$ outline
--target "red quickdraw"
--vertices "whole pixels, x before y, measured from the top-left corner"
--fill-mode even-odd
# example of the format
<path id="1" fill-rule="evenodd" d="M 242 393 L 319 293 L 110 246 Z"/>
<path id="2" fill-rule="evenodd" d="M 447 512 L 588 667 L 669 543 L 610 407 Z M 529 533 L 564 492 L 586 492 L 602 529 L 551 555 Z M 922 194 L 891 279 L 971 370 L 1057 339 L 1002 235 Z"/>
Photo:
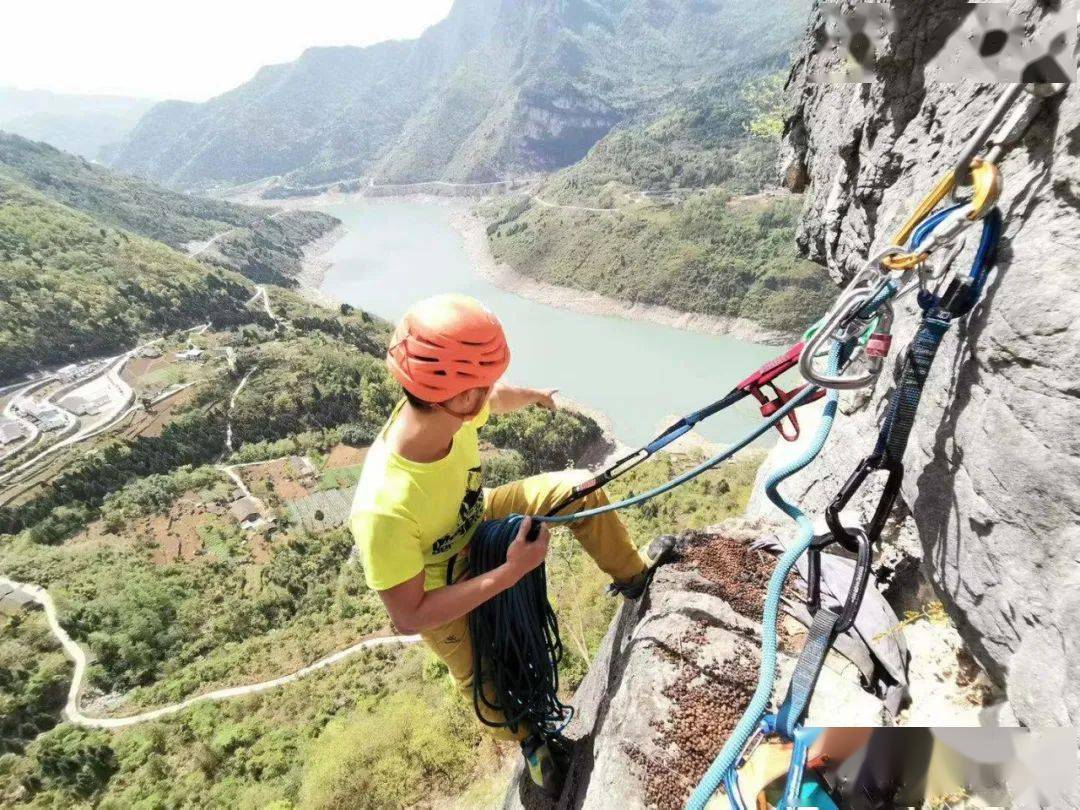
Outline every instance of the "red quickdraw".
<path id="1" fill-rule="evenodd" d="M 800 356 L 805 346 L 804 342 L 799 342 L 782 355 L 766 364 L 736 386 L 736 389 L 752 396 L 760 403 L 760 413 L 765 418 L 769 418 L 805 388 L 806 383 L 788 391 L 781 388 L 774 381 L 780 376 L 798 365 Z M 776 424 L 776 428 L 784 440 L 794 443 L 800 436 L 800 427 L 796 414 L 793 409 L 784 420 Z M 808 398 L 803 404 L 821 399 L 826 394 L 826 390 L 820 390 Z M 774 396 L 762 389 L 769 387 Z M 786 426 L 790 421 L 790 431 Z"/>

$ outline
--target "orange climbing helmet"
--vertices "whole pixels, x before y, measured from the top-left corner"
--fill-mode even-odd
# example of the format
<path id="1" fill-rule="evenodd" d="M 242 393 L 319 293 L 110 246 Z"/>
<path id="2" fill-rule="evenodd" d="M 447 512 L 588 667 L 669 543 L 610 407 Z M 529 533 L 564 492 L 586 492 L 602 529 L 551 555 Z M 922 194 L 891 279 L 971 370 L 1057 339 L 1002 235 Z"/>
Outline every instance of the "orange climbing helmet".
<path id="1" fill-rule="evenodd" d="M 387 364 L 391 373 L 407 391 L 426 402 L 441 403 L 469 389 L 490 387 L 502 376 L 509 364 L 510 354 L 502 327 L 496 316 L 474 298 L 458 294 L 444 294 L 425 299 L 413 305 L 405 314 L 395 329 L 387 354 Z"/>

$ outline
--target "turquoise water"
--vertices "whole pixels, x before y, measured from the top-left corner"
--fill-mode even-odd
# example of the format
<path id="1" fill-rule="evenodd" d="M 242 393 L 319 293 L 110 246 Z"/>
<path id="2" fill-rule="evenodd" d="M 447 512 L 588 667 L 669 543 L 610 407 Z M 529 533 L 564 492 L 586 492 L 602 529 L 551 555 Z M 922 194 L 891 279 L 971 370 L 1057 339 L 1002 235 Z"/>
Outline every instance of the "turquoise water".
<path id="1" fill-rule="evenodd" d="M 752 370 L 777 354 L 777 348 L 719 336 L 698 334 L 640 321 L 581 314 L 544 305 L 503 291 L 474 274 L 462 240 L 451 224 L 452 212 L 445 205 L 412 200 L 355 199 L 319 207 L 342 220 L 347 232 L 325 257 L 332 263 L 322 288 L 328 295 L 395 321 L 413 301 L 433 294 L 454 291 L 470 294 L 485 302 L 502 320 L 513 356 L 506 379 L 522 386 L 557 388 L 569 398 L 606 414 L 619 439 L 630 445 L 644 444 L 673 419 L 721 397 Z M 757 408 L 747 401 L 706 421 L 698 431 L 712 441 L 730 444 L 759 422 Z"/>

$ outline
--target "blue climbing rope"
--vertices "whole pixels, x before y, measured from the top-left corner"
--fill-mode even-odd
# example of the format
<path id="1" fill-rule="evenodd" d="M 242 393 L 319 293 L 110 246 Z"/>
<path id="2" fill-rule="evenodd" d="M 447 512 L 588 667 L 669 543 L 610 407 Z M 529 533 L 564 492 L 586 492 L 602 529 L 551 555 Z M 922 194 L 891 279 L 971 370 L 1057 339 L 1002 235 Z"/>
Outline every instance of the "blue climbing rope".
<path id="1" fill-rule="evenodd" d="M 687 804 L 688 810 L 703 810 L 730 771 L 735 768 L 746 745 L 756 731 L 769 703 L 774 686 L 778 644 L 777 629 L 781 597 L 786 580 L 799 558 L 809 547 L 813 539 L 813 523 L 799 507 L 785 500 L 777 488 L 781 483 L 806 467 L 820 454 L 831 432 L 837 409 L 839 394 L 838 390 L 829 390 L 822 420 L 811 444 L 801 456 L 772 473 L 766 483 L 765 492 L 770 501 L 797 523 L 799 535 L 779 559 L 769 582 L 762 621 L 762 649 L 758 684 L 748 707 L 723 748 L 694 791 Z M 842 347 L 837 342 L 831 350 L 828 363 L 828 374 L 835 374 L 839 371 Z"/>
<path id="2" fill-rule="evenodd" d="M 768 431 L 804 402 L 814 397 L 821 389 L 814 386 L 807 386 L 756 428 L 745 436 L 740 441 L 695 467 L 650 490 L 620 501 L 591 509 L 560 516 L 534 516 L 534 521 L 538 523 L 563 524 L 570 523 L 639 504 L 670 491 L 700 475 L 732 457 Z"/>
<path id="3" fill-rule="evenodd" d="M 783 500 L 777 489 L 778 484 L 809 464 L 820 452 L 828 436 L 836 410 L 837 391 L 829 391 L 824 418 L 813 444 L 802 457 L 774 473 L 766 484 L 767 495 L 773 503 L 796 522 L 799 532 L 795 541 L 780 558 L 768 585 L 763 620 L 762 658 L 758 685 L 749 705 L 729 739 L 689 799 L 688 810 L 702 810 L 722 783 L 730 790 L 736 785 L 735 772 L 749 739 L 760 729 L 774 686 L 777 648 L 776 625 L 783 585 L 798 558 L 809 549 L 813 539 L 813 524 L 800 508 Z M 963 281 L 954 280 L 940 297 L 927 292 L 918 297 L 925 316 L 907 354 L 900 386 L 893 396 L 875 451 L 877 459 L 892 454 L 900 465 L 928 371 L 941 340 L 953 319 L 969 312 L 978 300 L 987 281 L 1003 223 L 1000 211 L 995 208 L 985 217 L 982 235 L 970 273 Z M 790 738 L 798 730 L 810 699 L 817 674 L 834 632 L 829 628 L 820 639 L 825 645 L 813 659 L 810 676 L 797 695 L 789 694 L 776 719 L 776 729 Z M 911 244 L 915 249 L 955 210 L 955 206 L 928 217 L 915 231 Z M 801 771 L 789 775 L 782 807 L 789 806 L 800 789 Z M 879 508 L 873 522 L 878 528 L 889 511 L 897 488 L 887 486 L 887 508 Z M 891 281 L 872 299 L 879 305 L 898 289 Z M 828 374 L 835 374 L 840 360 L 838 343 L 830 353 Z M 834 628 L 837 616 L 822 609 L 814 619 L 825 618 Z M 869 315 L 869 304 L 862 312 Z"/>

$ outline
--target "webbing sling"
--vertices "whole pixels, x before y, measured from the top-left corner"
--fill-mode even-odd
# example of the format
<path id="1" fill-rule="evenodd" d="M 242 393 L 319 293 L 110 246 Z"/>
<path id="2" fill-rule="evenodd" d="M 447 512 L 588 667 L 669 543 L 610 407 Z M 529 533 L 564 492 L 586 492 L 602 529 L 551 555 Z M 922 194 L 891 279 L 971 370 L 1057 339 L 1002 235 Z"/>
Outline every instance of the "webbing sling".
<path id="1" fill-rule="evenodd" d="M 777 731 L 787 738 L 793 737 L 796 726 L 800 724 L 809 706 L 822 668 L 836 634 L 836 627 L 840 619 L 840 615 L 827 608 L 821 608 L 815 615 L 806 640 L 790 682 L 787 695 L 777 714 Z"/>
<path id="2" fill-rule="evenodd" d="M 825 513 L 835 540 L 858 544 L 860 557 L 855 576 L 852 593 L 859 584 L 864 588 L 870 572 L 863 555 L 880 539 L 880 533 L 898 495 L 903 473 L 903 460 L 928 377 L 938 350 L 953 321 L 971 311 L 981 294 L 994 259 L 994 249 L 1000 236 L 1002 221 L 1000 210 L 994 209 L 984 221 L 981 240 L 966 283 L 951 283 L 942 296 L 923 294 L 919 302 L 924 311 L 923 318 L 905 354 L 899 383 L 892 396 L 872 454 L 862 462 Z M 849 627 L 856 616 L 845 617 L 846 621 L 824 617 L 820 628 L 817 617 L 831 611 L 818 607 L 806 648 L 820 645 L 820 631 L 827 625 L 831 631 L 822 654 L 816 649 L 800 656 L 788 695 L 779 713 L 783 720 L 777 728 L 787 736 L 804 718 L 825 657 L 835 635 Z M 860 536 L 840 526 L 839 513 L 871 470 L 889 470 L 890 476 L 871 523 L 870 533 Z M 946 211 L 931 218 L 916 231 L 912 244 L 915 249 L 950 212 Z M 856 600 L 849 597 L 845 612 L 856 610 L 862 599 L 860 592 Z M 818 582 L 810 582 L 813 603 L 819 591 Z M 817 570 L 813 570 L 810 578 L 816 580 Z"/>

